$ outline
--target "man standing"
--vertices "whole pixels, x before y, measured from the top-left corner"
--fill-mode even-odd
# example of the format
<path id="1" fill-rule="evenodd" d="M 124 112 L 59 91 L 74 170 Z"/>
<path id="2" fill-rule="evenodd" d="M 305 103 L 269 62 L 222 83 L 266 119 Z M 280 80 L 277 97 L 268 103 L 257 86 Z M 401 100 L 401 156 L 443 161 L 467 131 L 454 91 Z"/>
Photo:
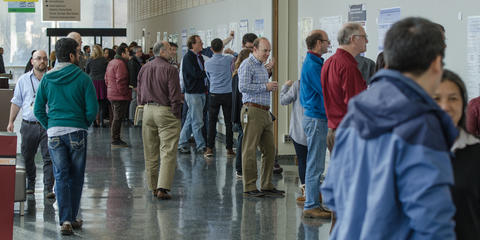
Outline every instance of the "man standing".
<path id="1" fill-rule="evenodd" d="M 269 75 L 264 65 L 270 54 L 271 46 L 267 38 L 259 38 L 254 41 L 253 53 L 242 62 L 238 71 L 239 79 L 239 89 L 243 96 L 243 106 L 241 112 L 241 118 L 243 130 L 242 155 L 243 183 L 244 196 L 251 197 L 261 197 L 265 195 L 283 197 L 284 191 L 275 189 L 271 181 L 275 157 L 275 151 L 272 114 L 269 112 L 270 104 L 270 91 L 276 91 L 278 85 L 276 81 L 269 82 Z M 261 179 L 260 183 L 261 187 L 261 191 L 258 190 L 256 186 L 257 177 L 256 150 L 258 146 L 262 154 Z"/>
<path id="2" fill-rule="evenodd" d="M 107 86 L 107 99 L 111 102 L 113 111 L 113 121 L 111 129 L 111 136 L 112 140 L 111 145 L 113 147 L 128 147 L 128 144 L 121 139 L 121 125 L 122 119 L 126 114 L 128 110 L 128 104 L 131 99 L 132 94 L 129 85 L 129 80 L 127 64 L 129 57 L 128 47 L 125 45 L 120 45 L 117 49 L 115 57 L 108 64 L 105 76 L 105 82 Z"/>
<path id="3" fill-rule="evenodd" d="M 85 55 L 85 60 L 89 60 L 87 59 L 91 57 L 90 56 L 91 51 L 90 46 L 87 45 L 83 47 L 83 48 Z"/>
<path id="4" fill-rule="evenodd" d="M 146 173 L 149 187 L 157 198 L 164 200 L 172 198 L 168 193 L 171 189 L 173 179 L 176 166 L 176 153 L 180 131 L 180 124 L 182 99 L 180 89 L 178 70 L 170 64 L 171 53 L 168 41 L 154 44 L 153 51 L 156 58 L 149 62 L 142 67 L 138 76 L 138 101 L 140 105 L 145 105 L 144 110 L 142 124 L 142 130 L 145 159 Z M 160 176 L 159 173 L 159 162 L 160 164 Z"/>
<path id="5" fill-rule="evenodd" d="M 222 40 L 216 37 L 211 43 L 211 47 L 214 54 L 210 59 L 205 62 L 205 70 L 210 83 L 209 100 L 209 107 L 208 111 L 209 115 L 208 127 L 207 148 L 206 152 L 204 153 L 205 157 L 209 157 L 213 155 L 213 150 L 215 146 L 216 128 L 220 106 L 222 109 L 226 130 L 226 141 L 227 157 L 231 157 L 235 156 L 235 152 L 233 150 L 233 137 L 231 117 L 232 99 L 232 73 L 230 67 L 233 57 L 232 55 L 224 55 L 222 54 L 224 47 Z"/>
<path id="6" fill-rule="evenodd" d="M 202 128 L 204 124 L 203 117 L 203 109 L 205 105 L 207 88 L 206 87 L 206 74 L 204 70 L 204 64 L 205 62 L 201 52 L 203 48 L 203 43 L 201 39 L 198 35 L 193 35 L 188 38 L 187 44 L 189 49 L 183 58 L 182 63 L 182 72 L 185 91 L 185 100 L 188 106 L 187 117 L 180 134 L 179 147 L 180 152 L 187 153 L 189 152 L 189 145 L 188 140 L 192 131 L 195 139 L 197 153 L 204 153 L 206 147 L 204 137 L 202 133 Z"/>
<path id="7" fill-rule="evenodd" d="M 11 105 L 9 121 L 7 128 L 7 132 L 13 132 L 14 128 L 14 122 L 18 113 L 22 108 L 22 122 L 20 130 L 22 142 L 21 145 L 21 151 L 25 164 L 27 179 L 27 194 L 33 194 L 35 189 L 36 168 L 34 159 L 38 148 L 40 145 L 43 159 L 44 185 L 44 192 L 47 198 L 56 198 L 53 192 L 54 180 L 52 162 L 48 151 L 47 140 L 47 132 L 39 123 L 33 112 L 33 106 L 40 82 L 47 69 L 48 59 L 45 51 L 39 50 L 33 54 L 32 59 L 33 70 L 23 75 L 19 78 L 15 88 L 14 95 L 11 101 Z"/>
<path id="8" fill-rule="evenodd" d="M 37 92 L 34 107 L 34 113 L 41 125 L 47 130 L 48 138 L 48 146 L 54 167 L 54 175 L 56 180 L 55 189 L 57 197 L 59 213 L 59 220 L 62 235 L 73 235 L 73 229 L 79 229 L 82 225 L 82 220 L 77 219 L 84 180 L 87 144 L 87 129 L 96 118 L 98 107 L 95 89 L 89 76 L 78 67 L 79 56 L 77 48 L 78 44 L 75 40 L 68 38 L 62 38 L 56 42 L 55 49 L 58 62 L 53 70 L 44 75 Z"/>
<path id="9" fill-rule="evenodd" d="M 321 83 L 320 78 L 324 59 L 320 56 L 327 52 L 330 42 L 326 33 L 321 30 L 314 30 L 306 39 L 306 45 L 309 50 L 304 61 L 302 68 L 300 84 L 300 102 L 305 110 L 304 114 L 303 125 L 304 131 L 307 138 L 307 148 L 308 150 L 306 162 L 305 185 L 305 194 L 306 198 L 304 206 L 304 216 L 309 217 L 330 218 L 331 213 L 323 208 L 319 199 L 320 193 L 320 182 L 325 166 L 326 142 L 326 138 L 328 130 Z"/>
<path id="10" fill-rule="evenodd" d="M 344 116 L 347 112 L 347 104 L 350 99 L 362 91 L 366 89 L 366 83 L 357 67 L 357 62 L 354 57 L 361 53 L 366 51 L 366 45 L 368 41 L 365 31 L 361 25 L 357 23 L 346 23 L 338 33 L 338 41 L 340 45 L 335 54 L 328 59 L 322 69 L 321 76 L 321 81 L 325 104 L 326 112 L 328 120 L 327 146 L 330 152 L 332 151 L 335 137 L 335 131 Z"/>
<path id="11" fill-rule="evenodd" d="M 327 176 L 322 187 L 323 198 L 328 207 L 337 213 L 337 222 L 329 239 L 455 239 L 453 218 L 455 210 L 450 191 L 453 181 L 453 174 L 450 159 L 450 149 L 458 134 L 450 118 L 435 102 L 431 97 L 440 83 L 443 71 L 443 63 L 445 44 L 441 32 L 434 23 L 422 18 L 406 18 L 394 24 L 386 34 L 384 53 L 388 69 L 379 71 L 372 79 L 373 87 L 350 101 L 348 112 L 337 130 L 336 141 Z"/>
<path id="12" fill-rule="evenodd" d="M 3 57 L 4 50 L 1 46 L 0 49 L 0 74 L 7 72 L 5 71 L 5 67 Z"/>
<path id="13" fill-rule="evenodd" d="M 132 90 L 132 98 L 129 107 L 129 119 L 130 123 L 128 124 L 133 124 L 136 109 L 137 105 L 137 80 L 138 74 L 143 64 L 144 64 L 143 59 L 143 54 L 142 49 L 140 46 L 136 46 L 132 48 L 133 55 L 128 62 L 129 84 L 129 88 L 133 89 Z"/>

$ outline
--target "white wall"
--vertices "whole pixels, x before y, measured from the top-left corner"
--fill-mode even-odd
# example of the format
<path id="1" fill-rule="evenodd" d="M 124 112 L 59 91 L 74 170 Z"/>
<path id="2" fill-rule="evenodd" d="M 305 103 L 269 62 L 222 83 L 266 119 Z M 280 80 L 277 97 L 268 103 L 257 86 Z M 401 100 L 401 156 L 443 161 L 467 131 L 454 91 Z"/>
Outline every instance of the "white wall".
<path id="1" fill-rule="evenodd" d="M 298 21 L 305 17 L 313 17 L 314 21 L 314 28 L 319 28 L 319 18 L 322 17 L 341 15 L 345 23 L 347 18 L 348 8 L 349 4 L 354 4 L 365 3 L 367 12 L 367 33 L 369 37 L 369 43 L 367 47 L 366 57 L 375 60 L 378 53 L 378 45 L 377 18 L 379 14 L 379 10 L 384 8 L 401 7 L 401 17 L 418 16 L 430 19 L 430 20 L 441 24 L 446 28 L 447 47 L 445 61 L 445 67 L 457 72 L 465 82 L 467 79 L 467 16 L 480 16 L 480 1 L 476 0 L 455 0 L 457 1 L 444 0 L 366 0 L 362 2 L 354 1 L 339 0 L 334 2 L 323 0 L 299 0 Z M 469 93 L 470 97 L 479 96 L 479 92 Z M 459 12 L 462 16 L 462 20 L 458 20 Z M 480 77 L 476 85 L 480 84 Z"/>

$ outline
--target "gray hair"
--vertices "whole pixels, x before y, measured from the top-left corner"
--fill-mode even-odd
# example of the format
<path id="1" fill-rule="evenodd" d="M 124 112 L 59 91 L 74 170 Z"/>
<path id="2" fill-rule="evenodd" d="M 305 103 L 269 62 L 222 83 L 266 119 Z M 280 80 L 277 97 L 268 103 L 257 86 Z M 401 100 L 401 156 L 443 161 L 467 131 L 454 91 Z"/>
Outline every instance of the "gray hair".
<path id="1" fill-rule="evenodd" d="M 156 42 L 153 47 L 153 52 L 156 57 L 160 56 L 160 51 L 163 50 L 167 50 L 165 46 L 164 42 Z"/>
<path id="2" fill-rule="evenodd" d="M 362 27 L 360 24 L 356 23 L 349 22 L 349 23 L 344 24 L 340 31 L 338 32 L 338 36 L 337 38 L 339 45 L 346 45 L 350 44 L 352 35 L 360 34 Z"/>

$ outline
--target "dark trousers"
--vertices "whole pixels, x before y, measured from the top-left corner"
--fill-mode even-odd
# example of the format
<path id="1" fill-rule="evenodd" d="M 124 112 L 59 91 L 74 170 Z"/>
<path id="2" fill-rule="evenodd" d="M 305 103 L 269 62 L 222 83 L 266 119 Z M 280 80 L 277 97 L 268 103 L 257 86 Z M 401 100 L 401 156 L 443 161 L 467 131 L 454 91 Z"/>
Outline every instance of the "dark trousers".
<path id="1" fill-rule="evenodd" d="M 243 134 L 243 130 L 241 124 L 238 123 L 237 125 L 238 133 L 237 141 L 236 158 L 236 171 L 240 173 L 242 172 L 242 146 Z"/>
<path id="2" fill-rule="evenodd" d="M 113 124 L 112 122 L 111 132 L 112 142 L 115 141 L 121 140 L 120 135 L 121 137 L 121 126 L 122 120 L 126 115 L 128 109 L 129 103 L 129 101 L 111 101 L 113 112 Z"/>
<path id="3" fill-rule="evenodd" d="M 202 128 L 202 134 L 204 139 L 207 140 L 208 129 L 209 125 L 209 113 L 208 115 L 209 109 L 209 98 L 210 94 L 208 93 L 207 92 L 205 104 L 203 110 L 203 120 L 204 124 Z"/>
<path id="4" fill-rule="evenodd" d="M 294 146 L 296 154 L 298 161 L 298 170 L 301 183 L 301 184 L 305 184 L 305 183 L 306 161 L 308 152 L 308 150 L 307 146 L 300 144 L 296 142 L 292 139 Z"/>
<path id="5" fill-rule="evenodd" d="M 226 149 L 233 149 L 233 135 L 231 117 L 232 95 L 231 93 L 221 94 L 217 94 L 209 93 L 209 107 L 208 114 L 209 118 L 208 124 L 208 128 L 207 147 L 214 149 L 215 144 L 216 132 L 216 124 L 217 124 L 220 107 L 222 107 L 226 129 Z"/>
<path id="6" fill-rule="evenodd" d="M 26 173 L 27 177 L 27 188 L 33 190 L 35 186 L 36 173 L 35 156 L 37 152 L 38 146 L 40 146 L 43 160 L 44 184 L 44 190 L 51 192 L 54 184 L 53 167 L 48 148 L 48 142 L 47 133 L 45 129 L 39 124 L 35 124 L 29 123 L 22 121 L 20 132 L 22 140 L 21 147 L 21 152 L 25 162 Z"/>

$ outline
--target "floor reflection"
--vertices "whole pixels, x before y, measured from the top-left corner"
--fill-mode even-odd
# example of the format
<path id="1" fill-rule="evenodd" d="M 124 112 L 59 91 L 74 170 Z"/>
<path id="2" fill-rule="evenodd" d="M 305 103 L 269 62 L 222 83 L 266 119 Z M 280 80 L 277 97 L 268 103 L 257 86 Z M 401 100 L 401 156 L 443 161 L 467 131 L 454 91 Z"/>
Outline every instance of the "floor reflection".
<path id="1" fill-rule="evenodd" d="M 169 201 L 159 201 L 146 189 L 146 184 L 140 128 L 124 128 L 122 134 L 131 147 L 124 149 L 110 149 L 110 129 L 95 128 L 89 130 L 89 141 L 84 190 L 82 198 L 80 215 L 84 221 L 84 229 L 76 232 L 73 238 L 90 239 L 205 239 L 249 239 L 328 239 L 330 221 L 306 219 L 302 218 L 302 209 L 296 205 L 295 199 L 298 195 L 298 180 L 296 166 L 283 163 L 284 171 L 283 175 L 273 177 L 273 181 L 279 188 L 287 191 L 286 198 L 244 199 L 242 195 L 242 180 L 235 177 L 234 159 L 227 159 L 223 144 L 217 143 L 217 152 L 216 157 L 208 159 L 194 153 L 188 154 L 179 154 L 172 192 L 173 199 Z M 26 206 L 25 216 L 20 217 L 18 213 L 18 204 L 15 205 L 14 230 L 14 239 L 68 239 L 59 234 L 57 202 L 43 198 L 43 183 L 36 181 L 36 195 L 29 196 Z M 42 179 L 42 169 L 37 168 L 37 179 Z M 42 158 L 37 158 L 38 167 Z"/>

